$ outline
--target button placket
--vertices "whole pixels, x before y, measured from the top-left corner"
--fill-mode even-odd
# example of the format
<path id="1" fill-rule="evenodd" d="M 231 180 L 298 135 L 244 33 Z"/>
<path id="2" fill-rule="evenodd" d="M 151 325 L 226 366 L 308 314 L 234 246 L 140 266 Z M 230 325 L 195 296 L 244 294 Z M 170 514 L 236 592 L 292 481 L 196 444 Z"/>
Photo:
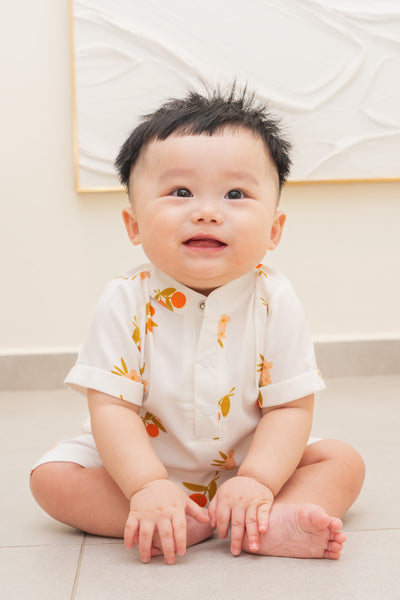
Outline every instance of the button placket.
<path id="1" fill-rule="evenodd" d="M 218 406 L 218 379 L 216 339 L 216 334 L 218 323 L 215 317 L 209 317 L 204 314 L 199 337 L 198 348 L 195 370 L 195 392 L 194 423 L 195 437 L 199 439 L 216 439 L 219 435 Z"/>

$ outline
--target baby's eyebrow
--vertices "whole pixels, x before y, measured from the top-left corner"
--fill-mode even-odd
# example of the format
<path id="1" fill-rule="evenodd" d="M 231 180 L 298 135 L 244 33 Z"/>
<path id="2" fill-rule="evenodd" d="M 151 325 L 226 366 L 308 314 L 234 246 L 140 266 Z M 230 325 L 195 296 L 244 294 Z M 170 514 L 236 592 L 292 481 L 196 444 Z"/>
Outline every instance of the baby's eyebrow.
<path id="1" fill-rule="evenodd" d="M 178 167 L 176 168 L 168 169 L 159 173 L 158 179 L 162 182 L 166 180 L 177 178 L 184 176 L 192 175 L 195 171 L 195 169 L 190 168 L 186 168 Z"/>
<path id="2" fill-rule="evenodd" d="M 226 179 L 227 183 L 237 184 L 242 182 L 244 183 L 259 184 L 259 179 L 250 172 L 234 170 L 229 169 L 221 172 L 221 178 Z M 193 168 L 176 167 L 160 172 L 158 176 L 159 181 L 162 182 L 172 179 L 186 176 L 195 175 L 197 170 Z"/>
<path id="3" fill-rule="evenodd" d="M 223 174 L 227 179 L 238 183 L 242 182 L 255 184 L 259 184 L 259 180 L 253 173 L 245 171 L 229 170 L 223 172 Z"/>

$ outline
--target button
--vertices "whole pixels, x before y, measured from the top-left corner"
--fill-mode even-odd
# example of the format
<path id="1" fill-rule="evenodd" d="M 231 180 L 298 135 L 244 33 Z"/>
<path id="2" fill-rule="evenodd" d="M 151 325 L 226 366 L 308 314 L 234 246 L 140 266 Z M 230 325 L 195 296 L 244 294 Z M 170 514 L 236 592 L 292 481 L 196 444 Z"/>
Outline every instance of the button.
<path id="1" fill-rule="evenodd" d="M 212 362 L 210 358 L 207 356 L 203 356 L 200 360 L 200 364 L 205 368 L 212 366 Z"/>
<path id="2" fill-rule="evenodd" d="M 214 367 L 216 367 L 216 361 L 215 357 L 209 355 L 205 355 L 201 357 L 199 361 L 201 366 L 205 368 Z"/>
<path id="3" fill-rule="evenodd" d="M 206 303 L 204 302 L 206 301 L 201 301 L 199 304 L 199 306 L 200 310 L 204 311 Z"/>

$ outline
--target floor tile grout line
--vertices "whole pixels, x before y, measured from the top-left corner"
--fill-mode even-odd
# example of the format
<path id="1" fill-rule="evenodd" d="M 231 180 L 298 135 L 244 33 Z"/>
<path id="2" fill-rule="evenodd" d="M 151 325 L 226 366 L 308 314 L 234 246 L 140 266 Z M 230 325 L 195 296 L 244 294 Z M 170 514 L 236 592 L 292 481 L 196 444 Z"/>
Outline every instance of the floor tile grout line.
<path id="1" fill-rule="evenodd" d="M 78 586 L 83 558 L 86 546 L 86 539 L 87 537 L 85 533 L 84 535 L 80 550 L 79 559 L 78 557 L 78 562 L 75 574 L 73 586 L 70 598 L 70 600 L 75 600 Z"/>
<path id="2" fill-rule="evenodd" d="M 6 545 L 0 545 L 0 549 L 14 549 L 35 548 L 68 548 L 78 546 L 78 544 L 65 544 L 59 543 L 57 544 L 28 544 Z"/>
<path id="3" fill-rule="evenodd" d="M 0 549 L 7 549 L 40 548 L 54 548 L 67 547 L 82 546 L 83 540 L 79 544 L 57 543 L 30 544 L 0 544 Z M 85 547 L 97 546 L 102 545 L 114 545 L 123 544 L 123 540 L 119 541 L 111 542 L 91 542 L 89 543 L 85 542 Z"/>
<path id="4" fill-rule="evenodd" d="M 84 539 L 78 543 L 65 543 L 61 542 L 51 543 L 47 543 L 15 544 L 0 544 L 0 549 L 23 548 L 49 548 L 53 547 L 57 548 L 62 547 L 68 547 L 81 546 Z"/>

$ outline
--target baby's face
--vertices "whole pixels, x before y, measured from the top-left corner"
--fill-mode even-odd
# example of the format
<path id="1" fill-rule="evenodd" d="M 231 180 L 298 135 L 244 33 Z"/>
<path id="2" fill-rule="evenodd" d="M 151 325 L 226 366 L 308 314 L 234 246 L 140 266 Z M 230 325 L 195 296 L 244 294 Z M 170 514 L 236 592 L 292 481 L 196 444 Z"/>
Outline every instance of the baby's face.
<path id="1" fill-rule="evenodd" d="M 260 263 L 267 251 L 274 249 L 279 242 L 285 219 L 284 214 L 276 211 L 279 192 L 278 174 L 260 137 L 243 127 L 237 128 L 226 127 L 221 133 L 213 135 L 173 135 L 162 141 L 151 141 L 143 151 L 131 174 L 130 183 L 131 206 L 122 212 L 130 239 L 135 244 L 141 243 L 148 258 L 155 266 L 181 283 L 204 294 L 243 275 Z"/>

